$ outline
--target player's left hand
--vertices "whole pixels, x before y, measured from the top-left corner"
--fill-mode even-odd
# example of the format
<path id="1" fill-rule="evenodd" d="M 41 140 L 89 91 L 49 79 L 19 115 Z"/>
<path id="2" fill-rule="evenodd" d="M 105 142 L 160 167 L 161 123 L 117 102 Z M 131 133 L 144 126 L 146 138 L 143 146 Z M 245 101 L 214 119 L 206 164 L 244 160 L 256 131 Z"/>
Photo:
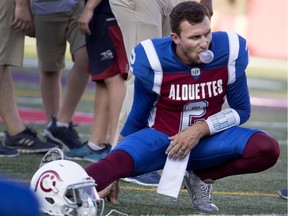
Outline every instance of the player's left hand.
<path id="1" fill-rule="evenodd" d="M 189 127 L 173 136 L 169 138 L 171 141 L 169 146 L 166 150 L 165 152 L 168 156 L 171 159 L 175 159 L 173 160 L 179 159 L 181 160 L 185 158 L 188 154 L 199 142 L 201 138 L 209 134 L 209 130 L 208 126 L 206 122 L 200 122 Z"/>

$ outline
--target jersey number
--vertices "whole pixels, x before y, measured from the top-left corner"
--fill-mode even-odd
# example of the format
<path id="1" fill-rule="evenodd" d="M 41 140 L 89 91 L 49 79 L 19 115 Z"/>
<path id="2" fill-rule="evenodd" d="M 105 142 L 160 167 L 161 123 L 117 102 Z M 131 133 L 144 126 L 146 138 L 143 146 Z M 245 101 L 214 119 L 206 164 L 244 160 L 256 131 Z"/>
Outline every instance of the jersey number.
<path id="1" fill-rule="evenodd" d="M 198 122 L 204 121 L 206 119 L 201 118 L 204 114 L 205 116 L 207 105 L 208 107 L 208 102 L 204 100 L 202 101 L 194 102 L 190 102 L 184 105 L 183 110 L 182 114 L 181 112 L 180 131 L 182 131 L 188 127 Z"/>

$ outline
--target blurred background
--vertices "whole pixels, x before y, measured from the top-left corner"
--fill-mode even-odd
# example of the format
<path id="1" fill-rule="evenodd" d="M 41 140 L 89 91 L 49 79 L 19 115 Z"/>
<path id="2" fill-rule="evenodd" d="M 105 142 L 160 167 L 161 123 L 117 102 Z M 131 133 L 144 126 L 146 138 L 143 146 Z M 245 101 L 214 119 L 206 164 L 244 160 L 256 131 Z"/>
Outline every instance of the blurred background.
<path id="1" fill-rule="evenodd" d="M 213 5 L 215 12 L 212 18 L 213 30 L 224 30 L 235 31 L 247 39 L 250 48 L 251 56 L 287 60 L 287 31 L 287 0 L 273 0 L 275 1 L 267 0 L 213 0 Z"/>

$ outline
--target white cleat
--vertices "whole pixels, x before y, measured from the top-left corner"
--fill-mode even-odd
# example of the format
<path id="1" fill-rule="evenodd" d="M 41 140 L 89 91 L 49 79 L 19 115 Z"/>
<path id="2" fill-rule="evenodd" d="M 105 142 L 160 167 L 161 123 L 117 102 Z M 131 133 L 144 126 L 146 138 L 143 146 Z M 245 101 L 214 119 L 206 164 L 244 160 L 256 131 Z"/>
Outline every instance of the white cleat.
<path id="1" fill-rule="evenodd" d="M 212 202 L 212 192 L 213 188 L 211 184 L 207 184 L 200 179 L 197 175 L 192 172 L 194 171 L 190 171 L 189 174 L 187 171 L 185 176 L 184 177 L 184 181 L 187 189 L 191 197 L 192 201 L 192 207 L 196 210 L 198 210 L 208 212 L 215 212 L 219 211 L 218 207 Z"/>

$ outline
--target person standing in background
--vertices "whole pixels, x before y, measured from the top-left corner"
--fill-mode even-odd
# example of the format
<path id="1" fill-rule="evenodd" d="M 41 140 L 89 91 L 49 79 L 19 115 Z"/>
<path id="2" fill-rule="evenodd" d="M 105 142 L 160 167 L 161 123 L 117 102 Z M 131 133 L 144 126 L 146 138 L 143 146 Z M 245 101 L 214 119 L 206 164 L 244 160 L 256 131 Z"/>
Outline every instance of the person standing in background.
<path id="1" fill-rule="evenodd" d="M 97 161 L 103 157 L 110 151 L 112 142 L 114 138 L 115 133 L 123 100 L 125 95 L 125 81 L 127 77 L 128 67 L 128 61 L 126 55 L 122 34 L 120 29 L 110 7 L 108 0 L 88 0 L 82 13 L 79 20 L 79 27 L 81 31 L 86 34 L 86 43 L 89 59 L 89 69 L 91 74 L 92 80 L 96 83 L 94 103 L 94 110 L 93 125 L 89 141 L 83 146 L 64 153 L 66 158 L 73 159 L 87 160 L 92 162 Z M 109 143 L 105 143 L 108 133 L 109 128 Z"/>
<path id="2" fill-rule="evenodd" d="M 124 42 L 127 56 L 129 60 L 132 49 L 140 42 L 146 39 L 167 36 L 171 33 L 169 14 L 174 6 L 186 0 L 151 0 L 147 1 L 139 0 L 109 0 L 113 12 L 118 22 L 123 34 Z M 112 144 L 114 147 L 121 139 L 120 132 L 123 127 L 131 108 L 134 94 L 134 78 L 129 72 L 128 76 L 126 93 L 120 114 L 117 129 L 115 134 L 115 138 Z M 124 178 L 123 180 L 146 186 L 157 186 L 161 177 L 156 171 L 145 175 L 131 178 Z M 200 3 L 206 6 L 210 10 L 211 16 L 213 13 L 212 0 L 201 0 Z"/>
<path id="3" fill-rule="evenodd" d="M 83 145 L 79 136 L 72 123 L 72 118 L 78 104 L 86 88 L 89 77 L 87 70 L 88 58 L 85 42 L 85 36 L 78 30 L 78 20 L 84 8 L 84 0 L 32 0 L 32 10 L 34 17 L 36 39 L 37 51 L 41 76 L 40 82 L 42 99 L 47 118 L 52 120 L 48 124 L 45 130 L 45 136 L 52 140 L 61 146 L 64 150 L 68 150 L 79 147 Z M 67 81 L 65 91 L 61 101 L 62 94 L 61 71 L 65 66 L 64 64 L 67 41 L 70 43 L 70 51 L 74 63 L 67 76 Z"/>
<path id="4" fill-rule="evenodd" d="M 14 66 L 18 67 L 22 66 L 24 54 L 24 41 L 25 35 L 32 37 L 34 36 L 34 29 L 29 0 L 0 0 L 0 30 L 1 34 L 0 41 L 0 115 L 6 128 L 4 145 L 0 140 L 0 156 L 12 157 L 19 155 L 19 152 L 26 153 L 46 152 L 56 146 L 51 143 L 46 143 L 40 140 L 35 130 L 24 126 L 19 115 L 14 91 L 14 87 L 10 67 Z"/>

